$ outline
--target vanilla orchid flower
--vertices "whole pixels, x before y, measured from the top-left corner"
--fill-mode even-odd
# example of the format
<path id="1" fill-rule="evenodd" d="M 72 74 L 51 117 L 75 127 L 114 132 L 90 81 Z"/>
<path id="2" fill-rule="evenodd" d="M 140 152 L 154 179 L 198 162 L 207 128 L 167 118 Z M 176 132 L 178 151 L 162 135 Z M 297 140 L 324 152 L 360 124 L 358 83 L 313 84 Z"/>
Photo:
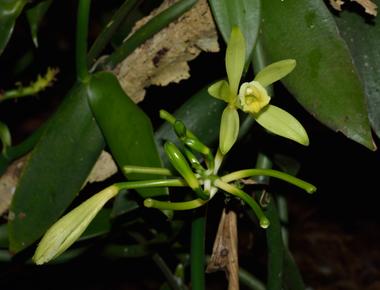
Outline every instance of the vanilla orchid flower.
<path id="1" fill-rule="evenodd" d="M 251 82 L 242 83 L 239 87 L 244 68 L 245 54 L 245 42 L 244 37 L 238 27 L 234 27 L 231 32 L 231 36 L 227 45 L 226 57 L 225 61 L 228 81 L 224 80 L 219 81 L 210 86 L 208 91 L 211 96 L 224 101 L 228 104 L 222 115 L 220 129 L 220 139 L 219 148 L 222 154 L 226 154 L 236 141 L 239 130 L 239 116 L 236 109 L 240 109 L 249 114 L 263 127 L 271 133 L 290 139 L 306 146 L 309 144 L 308 136 L 302 125 L 291 114 L 280 108 L 270 104 L 271 97 L 269 95 L 266 88 L 270 85 L 292 72 L 296 65 L 296 61 L 292 59 L 286 59 L 271 64 L 262 69 Z"/>

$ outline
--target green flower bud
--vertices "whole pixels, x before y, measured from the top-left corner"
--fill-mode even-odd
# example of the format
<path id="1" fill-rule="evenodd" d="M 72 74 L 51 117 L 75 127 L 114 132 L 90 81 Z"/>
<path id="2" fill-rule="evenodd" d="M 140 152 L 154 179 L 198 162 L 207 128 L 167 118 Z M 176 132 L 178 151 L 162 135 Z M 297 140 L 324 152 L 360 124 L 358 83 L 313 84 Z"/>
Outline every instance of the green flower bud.
<path id="1" fill-rule="evenodd" d="M 96 194 L 57 221 L 45 234 L 39 244 L 33 257 L 34 262 L 39 265 L 46 263 L 63 253 L 67 249 L 79 238 L 97 214 L 105 204 L 108 201 L 116 195 L 119 191 L 118 187 L 114 186 L 111 186 Z"/>
<path id="2" fill-rule="evenodd" d="M 182 176 L 186 181 L 191 188 L 195 191 L 200 198 L 204 199 L 208 199 L 210 197 L 205 193 L 203 192 L 198 181 L 196 177 L 185 158 L 181 152 L 174 143 L 167 141 L 164 146 L 164 149 L 168 157 L 170 162 L 173 166 Z"/>

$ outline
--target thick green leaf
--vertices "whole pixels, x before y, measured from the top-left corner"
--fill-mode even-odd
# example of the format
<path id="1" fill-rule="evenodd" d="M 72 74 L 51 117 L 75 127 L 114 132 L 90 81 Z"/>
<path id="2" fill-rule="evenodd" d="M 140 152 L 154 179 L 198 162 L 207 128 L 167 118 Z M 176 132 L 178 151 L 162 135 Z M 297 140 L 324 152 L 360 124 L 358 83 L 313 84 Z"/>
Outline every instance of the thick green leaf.
<path id="1" fill-rule="evenodd" d="M 47 126 L 33 151 L 29 161 L 25 168 L 14 196 L 10 210 L 9 233 L 11 252 L 17 252 L 27 247 L 39 238 L 62 214 L 78 193 L 104 146 L 104 141 L 101 133 L 93 118 L 87 99 L 85 86 L 78 84 L 73 88 Z"/>
<path id="2" fill-rule="evenodd" d="M 1 226 L 0 224 L 0 248 L 7 248 L 9 244 L 8 241 L 8 237 L 7 226 L 6 224 L 2 224 Z"/>
<path id="3" fill-rule="evenodd" d="M 292 255 L 289 250 L 290 249 L 284 248 L 284 262 L 283 281 L 284 289 L 299 290 L 305 290 L 306 288 L 302 277 L 298 267 L 292 256 Z"/>
<path id="4" fill-rule="evenodd" d="M 52 0 L 48 0 L 39 3 L 35 6 L 26 11 L 27 18 L 29 23 L 32 39 L 35 46 L 36 47 L 38 47 L 38 32 L 39 26 L 45 14 L 50 6 L 52 2 Z"/>
<path id="5" fill-rule="evenodd" d="M 370 121 L 373 129 L 379 138 L 380 136 L 380 53 L 379 49 L 380 45 L 380 24 L 378 18 L 370 22 L 356 13 L 348 11 L 343 11 L 336 18 L 340 33 L 345 40 L 351 52 L 356 66 L 364 84 L 365 90 L 367 96 L 369 116 Z M 374 1 L 379 7 L 380 1 Z"/>
<path id="6" fill-rule="evenodd" d="M 89 99 L 92 110 L 115 160 L 121 168 L 127 165 L 145 166 L 152 167 L 161 167 L 161 163 L 154 140 L 151 122 L 144 112 L 125 94 L 117 79 L 112 73 L 106 72 L 101 72 L 92 76 L 87 86 Z M 143 198 L 166 194 L 165 188 L 155 188 L 153 189 L 137 189 Z M 127 179 L 134 180 L 153 179 L 162 177 L 158 175 L 152 175 L 131 173 L 127 175 Z"/>
<path id="7" fill-rule="evenodd" d="M 238 26 L 243 34 L 246 42 L 246 67 L 251 61 L 252 56 L 258 33 L 260 24 L 260 0 L 209 0 L 213 15 L 216 21 L 218 27 L 226 43 L 228 42 L 230 35 L 233 26 Z"/>
<path id="8" fill-rule="evenodd" d="M 173 114 L 177 119 L 182 121 L 185 124 L 186 128 L 193 132 L 204 144 L 211 146 L 215 144 L 219 137 L 220 117 L 226 105 L 225 103 L 210 96 L 207 91 L 208 85 L 194 95 L 177 110 Z M 165 160 L 165 154 L 161 148 L 165 140 L 170 140 L 176 143 L 178 139 L 175 134 L 171 124 L 166 122 L 155 132 L 155 139 L 159 146 L 162 159 Z"/>
<path id="9" fill-rule="evenodd" d="M 7 44 L 12 34 L 16 19 L 19 15 L 27 2 L 26 0 L 0 0 L 0 55 L 1 55 Z"/>
<path id="10" fill-rule="evenodd" d="M 302 105 L 317 119 L 335 131 L 340 131 L 349 138 L 371 149 L 376 149 L 371 135 L 363 87 L 354 67 L 350 53 L 345 43 L 337 31 L 337 27 L 333 18 L 322 0 L 308 0 L 304 1 L 294 0 L 273 0 L 262 2 L 262 33 L 263 45 L 270 62 L 288 58 L 296 59 L 298 65 L 293 72 L 284 79 L 284 83 Z"/>
<path id="11" fill-rule="evenodd" d="M 115 198 L 110 216 L 111 218 L 115 218 L 121 215 L 123 215 L 139 208 L 139 204 L 137 202 L 134 198 L 130 196 L 129 192 L 127 190 L 123 190 L 119 192 L 119 193 Z"/>

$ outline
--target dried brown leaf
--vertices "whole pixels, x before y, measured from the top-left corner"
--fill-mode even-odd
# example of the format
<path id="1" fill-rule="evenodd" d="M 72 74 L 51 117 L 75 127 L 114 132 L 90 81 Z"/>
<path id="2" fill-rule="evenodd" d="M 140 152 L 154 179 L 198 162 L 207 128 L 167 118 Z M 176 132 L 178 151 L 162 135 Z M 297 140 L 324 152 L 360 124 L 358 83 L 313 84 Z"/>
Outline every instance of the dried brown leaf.
<path id="1" fill-rule="evenodd" d="M 188 61 L 192 60 L 198 56 L 201 51 L 215 52 L 219 51 L 219 46 L 217 40 L 217 31 L 208 5 L 206 0 L 199 0 L 196 5 L 182 16 L 173 22 L 139 47 L 122 62 L 114 70 L 124 90 L 136 103 L 143 100 L 145 93 L 145 88 L 154 85 L 165 86 L 172 82 L 176 83 L 190 77 L 189 70 Z M 165 0 L 160 7 L 155 10 L 148 16 L 137 22 L 132 33 L 141 27 L 152 18 L 176 2 L 172 0 Z"/>
<path id="2" fill-rule="evenodd" d="M 28 154 L 11 163 L 8 167 L 4 174 L 0 178 L 0 215 L 1 215 L 8 211 L 10 205 L 20 177 L 23 168 L 27 161 L 29 154 Z M 83 186 L 83 187 L 88 183 L 99 182 L 105 180 L 117 172 L 117 167 L 110 154 L 103 150 L 102 152 Z"/>
<path id="3" fill-rule="evenodd" d="M 355 2 L 356 2 L 365 8 L 365 12 L 368 14 L 375 16 L 377 15 L 377 5 L 370 0 L 349 0 Z M 330 0 L 330 5 L 335 9 L 339 11 L 341 11 L 341 7 L 344 3 L 344 1 L 340 0 Z"/>
<path id="4" fill-rule="evenodd" d="M 0 178 L 0 215 L 1 215 L 8 211 L 14 193 L 16 189 L 21 172 L 26 162 L 29 155 L 24 155 L 26 156 L 21 157 L 10 164 L 7 169 L 4 173 Z"/>
<path id="5" fill-rule="evenodd" d="M 237 224 L 237 214 L 233 211 L 226 212 L 226 210 L 224 209 L 220 220 L 216 237 L 214 242 L 212 254 L 209 262 L 207 266 L 206 272 L 225 271 L 227 277 L 229 282 L 228 290 L 239 290 L 239 278 L 238 274 L 239 270 L 238 257 L 238 247 Z"/>

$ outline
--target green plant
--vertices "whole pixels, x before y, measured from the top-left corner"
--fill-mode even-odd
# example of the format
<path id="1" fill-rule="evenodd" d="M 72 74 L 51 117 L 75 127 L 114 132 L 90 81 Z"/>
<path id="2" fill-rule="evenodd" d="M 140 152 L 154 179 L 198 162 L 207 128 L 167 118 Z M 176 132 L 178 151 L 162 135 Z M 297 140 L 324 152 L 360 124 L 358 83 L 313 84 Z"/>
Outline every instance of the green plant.
<path id="1" fill-rule="evenodd" d="M 240 157 L 257 158 L 256 167 L 242 170 L 229 165 L 228 153 L 241 146 L 238 140 L 250 135 L 256 123 L 271 133 L 293 140 L 305 146 L 309 145 L 309 137 L 300 122 L 289 113 L 270 102 L 277 93 L 271 86 L 279 79 L 301 104 L 326 126 L 371 149 L 375 149 L 368 117 L 375 132 L 379 134 L 376 100 L 379 95 L 373 92 L 379 81 L 359 60 L 365 47 L 352 46 L 349 50 L 344 40 L 335 32 L 337 27 L 348 34 L 353 29 L 347 19 L 355 19 L 356 15 L 348 14 L 335 20 L 322 1 L 262 1 L 256 0 L 208 1 L 219 32 L 227 44 L 225 61 L 227 80 L 209 80 L 209 84 L 174 113 L 161 110 L 160 117 L 167 122 L 154 132 L 150 117 L 128 97 L 112 70 L 153 36 L 160 35 L 162 29 L 175 20 L 181 24 L 180 16 L 190 10 L 199 1 L 181 0 L 152 18 L 121 43 L 117 43 L 115 35 L 127 36 L 122 28 L 127 19 L 138 18 L 140 1 L 125 0 L 88 50 L 87 43 L 89 24 L 90 0 L 79 0 L 75 50 L 76 81 L 58 110 L 48 122 L 24 142 L 12 147 L 8 128 L 0 122 L 0 138 L 3 144 L 0 159 L 0 171 L 4 171 L 11 162 L 31 151 L 31 156 L 24 168 L 9 210 L 8 232 L 1 246 L 20 256 L 43 236 L 33 257 L 35 263 L 42 264 L 76 250 L 68 248 L 73 244 L 80 250 L 88 247 L 76 242 L 87 239 L 94 243 L 107 234 L 122 232 L 128 234 L 126 245 L 139 255 L 151 255 L 164 274 L 171 289 L 187 289 L 189 282 L 184 275 L 183 267 L 190 265 L 192 289 L 205 289 L 205 225 L 207 204 L 218 192 L 227 205 L 238 199 L 244 202 L 243 212 L 250 217 L 254 211 L 253 226 L 257 222 L 266 231 L 268 254 L 267 289 L 304 289 L 303 281 L 289 251 L 284 243 L 276 203 L 276 196 L 259 189 L 272 177 L 284 180 L 311 193 L 315 191 L 314 186 L 291 175 L 272 169 L 272 160 L 262 150 L 239 152 Z M 17 17 L 26 8 L 33 42 L 37 46 L 38 25 L 48 11 L 51 1 L 28 5 L 26 1 L 0 1 L 0 53 L 5 49 Z M 106 179 L 103 189 L 73 209 L 71 207 L 104 147 L 110 151 L 124 177 L 111 185 Z M 50 85 L 56 72 L 49 70 L 45 78 L 40 78 L 29 86 L 0 93 L 0 100 L 35 94 Z M 187 221 L 176 212 L 185 210 L 191 216 L 191 247 L 185 247 L 177 237 Z M 162 244 L 174 250 L 178 266 L 173 274 L 158 250 Z M 153 214 L 164 220 L 166 230 L 157 225 L 150 225 L 144 218 Z M 104 252 L 124 256 L 112 241 L 104 247 Z M 242 270 L 241 277 L 253 289 L 258 286 L 255 279 Z M 166 47 L 151 60 L 155 66 L 167 52 Z M 108 56 L 99 57 L 110 42 L 114 44 Z M 376 33 L 378 25 L 366 30 L 366 37 Z M 130 217 L 135 209 L 141 210 L 141 215 L 131 221 Z M 367 112 L 365 93 L 373 107 Z M 318 44 L 307 42 L 314 36 L 320 40 Z M 109 201 L 114 198 L 111 214 Z M 255 77 L 250 77 L 252 63 Z M 130 229 L 137 224 L 142 230 Z M 259 183 L 250 187 L 245 183 Z M 356 68 L 364 81 L 364 86 Z"/>

